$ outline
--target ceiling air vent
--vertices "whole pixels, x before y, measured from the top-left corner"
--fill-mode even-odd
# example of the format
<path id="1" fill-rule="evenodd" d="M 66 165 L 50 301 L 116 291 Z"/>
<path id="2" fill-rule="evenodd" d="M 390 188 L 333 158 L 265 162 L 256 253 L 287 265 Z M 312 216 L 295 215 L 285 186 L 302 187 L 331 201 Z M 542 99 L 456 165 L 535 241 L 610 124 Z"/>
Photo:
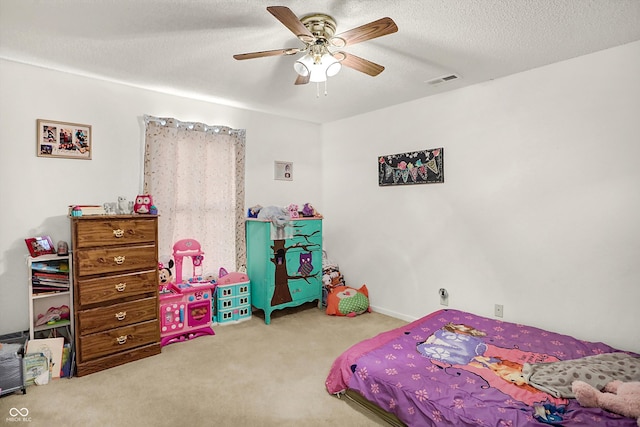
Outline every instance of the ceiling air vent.
<path id="1" fill-rule="evenodd" d="M 439 84 L 455 80 L 460 78 L 460 76 L 456 74 L 449 74 L 451 75 L 447 75 L 430 80 L 425 83 L 427 83 L 431 85 L 439 85 Z"/>

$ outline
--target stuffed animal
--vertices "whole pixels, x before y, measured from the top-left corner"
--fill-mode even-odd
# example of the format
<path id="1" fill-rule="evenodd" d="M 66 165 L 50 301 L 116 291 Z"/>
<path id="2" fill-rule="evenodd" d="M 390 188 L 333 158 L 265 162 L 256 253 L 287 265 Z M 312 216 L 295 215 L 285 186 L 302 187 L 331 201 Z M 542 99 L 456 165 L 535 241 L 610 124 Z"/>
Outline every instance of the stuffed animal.
<path id="1" fill-rule="evenodd" d="M 623 382 L 618 379 L 607 384 L 604 388 L 604 392 L 601 392 L 587 383 L 582 381 L 574 381 L 572 384 L 572 390 L 578 402 L 585 407 L 598 407 L 628 417 L 635 418 L 639 427 L 640 425 L 640 382 Z"/>
<path id="2" fill-rule="evenodd" d="M 152 196 L 147 194 L 143 195 L 138 195 L 134 203 L 133 210 L 135 213 L 142 214 L 149 214 L 151 210 L 153 203 Z"/>
<path id="3" fill-rule="evenodd" d="M 261 208 L 257 215 L 258 219 L 268 220 L 272 222 L 276 227 L 283 227 L 288 221 L 290 217 L 288 212 L 286 208 L 275 206 L 267 206 L 262 208 Z"/>
<path id="4" fill-rule="evenodd" d="M 262 206 L 260 205 L 256 205 L 250 208 L 249 207 L 247 214 L 248 218 L 257 218 L 259 213 L 262 208 Z"/>
<path id="5" fill-rule="evenodd" d="M 171 269 L 174 267 L 174 262 L 171 258 L 167 264 L 159 263 L 158 267 L 159 283 L 165 286 L 173 282 L 173 277 Z"/>
<path id="6" fill-rule="evenodd" d="M 368 291 L 366 285 L 363 285 L 360 289 L 356 289 L 346 286 L 338 286 L 332 289 L 327 298 L 327 305 L 326 314 L 331 315 L 353 317 L 359 314 L 371 311 L 369 306 Z"/>
<path id="7" fill-rule="evenodd" d="M 304 217 L 312 217 L 316 215 L 316 212 L 314 207 L 309 203 L 305 203 L 302 210 L 302 213 Z"/>
<path id="8" fill-rule="evenodd" d="M 298 205 L 296 204 L 290 204 L 287 208 L 290 218 L 295 219 L 295 218 L 299 218 Z"/>
<path id="9" fill-rule="evenodd" d="M 50 307 L 45 314 L 38 314 L 35 326 L 40 326 L 44 325 L 48 323 L 54 323 L 58 321 L 70 318 L 70 308 L 66 305 L 62 305 L 58 307 Z"/>
<path id="10" fill-rule="evenodd" d="M 119 214 L 127 214 L 131 213 L 129 208 L 129 204 L 126 197 L 122 196 L 120 196 L 119 195 L 116 209 L 116 213 Z"/>

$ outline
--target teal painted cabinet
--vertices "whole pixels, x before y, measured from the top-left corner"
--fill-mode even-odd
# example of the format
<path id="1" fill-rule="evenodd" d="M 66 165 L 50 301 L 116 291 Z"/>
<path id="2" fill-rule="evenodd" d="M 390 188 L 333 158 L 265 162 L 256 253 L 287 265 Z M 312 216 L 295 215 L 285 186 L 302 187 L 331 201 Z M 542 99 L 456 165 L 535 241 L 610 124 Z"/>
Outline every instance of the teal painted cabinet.
<path id="1" fill-rule="evenodd" d="M 316 218 L 291 220 L 283 227 L 277 227 L 267 221 L 246 219 L 247 271 L 251 284 L 251 297 L 253 306 L 264 311 L 266 325 L 271 322 L 271 313 L 275 310 L 299 305 L 316 300 L 321 304 L 322 292 L 322 220 Z"/>

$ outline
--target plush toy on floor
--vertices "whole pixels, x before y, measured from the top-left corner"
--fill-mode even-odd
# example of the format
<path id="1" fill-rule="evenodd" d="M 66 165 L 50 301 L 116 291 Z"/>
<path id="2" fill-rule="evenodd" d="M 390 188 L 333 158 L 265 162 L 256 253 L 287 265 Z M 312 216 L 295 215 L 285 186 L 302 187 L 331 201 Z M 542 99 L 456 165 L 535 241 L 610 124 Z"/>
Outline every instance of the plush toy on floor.
<path id="1" fill-rule="evenodd" d="M 368 291 L 366 285 L 364 285 L 359 289 L 357 289 L 346 286 L 338 286 L 332 289 L 327 298 L 327 305 L 326 314 L 331 315 L 353 317 L 359 314 L 371 311 L 369 306 Z"/>
<path id="2" fill-rule="evenodd" d="M 602 393 L 584 381 L 574 381 L 572 385 L 572 390 L 575 395 L 578 402 L 585 407 L 597 407 L 628 417 L 635 418 L 639 427 L 640 425 L 640 382 L 624 382 L 618 380 L 607 383 Z"/>

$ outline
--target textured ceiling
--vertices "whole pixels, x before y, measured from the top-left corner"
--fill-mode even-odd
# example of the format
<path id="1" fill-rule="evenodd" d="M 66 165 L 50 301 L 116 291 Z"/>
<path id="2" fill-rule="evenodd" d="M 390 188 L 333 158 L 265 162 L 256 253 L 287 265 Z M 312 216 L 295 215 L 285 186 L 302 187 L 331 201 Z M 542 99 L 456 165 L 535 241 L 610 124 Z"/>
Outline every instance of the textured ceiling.
<path id="1" fill-rule="evenodd" d="M 386 0 L 280 1 L 268 3 L 249 0 L 208 1 L 204 0 L 0 0 L 0 57 L 6 59 L 166 92 L 320 123 L 332 121 L 512 74 L 630 42 L 640 40 L 640 0 L 403 0 L 392 3 Z M 385 71 L 375 78 L 346 67 L 328 82 L 328 96 L 316 96 L 316 85 L 294 86 L 296 76 L 292 65 L 297 57 L 283 56 L 236 61 L 232 54 L 303 46 L 293 34 L 266 10 L 267 5 L 287 6 L 299 16 L 316 12 L 329 14 L 335 18 L 339 33 L 387 16 L 395 21 L 399 29 L 396 33 L 344 48 L 348 52 L 385 66 Z M 432 86 L 427 81 L 452 73 L 459 74 L 460 79 Z"/>

